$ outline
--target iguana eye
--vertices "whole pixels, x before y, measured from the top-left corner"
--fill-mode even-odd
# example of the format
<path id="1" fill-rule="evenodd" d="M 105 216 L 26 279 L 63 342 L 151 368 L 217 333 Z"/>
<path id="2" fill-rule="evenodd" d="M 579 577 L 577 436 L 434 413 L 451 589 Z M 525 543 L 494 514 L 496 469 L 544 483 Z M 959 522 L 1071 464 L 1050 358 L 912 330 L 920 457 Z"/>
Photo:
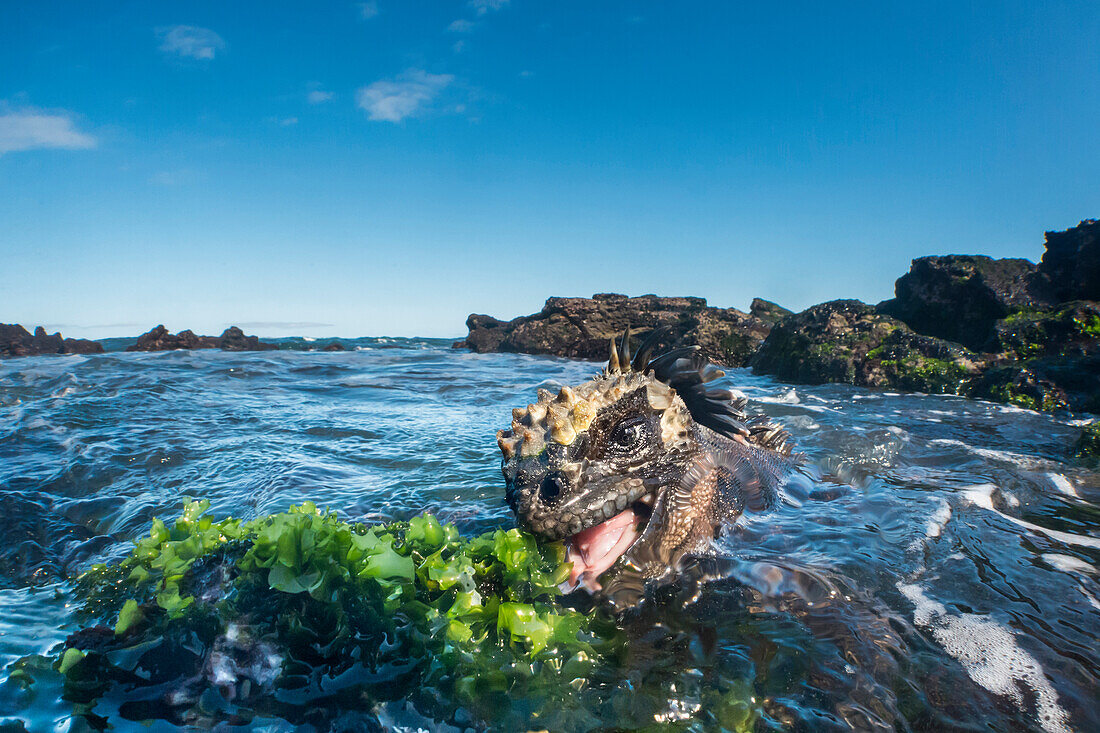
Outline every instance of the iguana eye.
<path id="1" fill-rule="evenodd" d="M 634 450 L 642 446 L 648 437 L 649 431 L 648 421 L 643 417 L 636 416 L 625 419 L 617 424 L 609 434 L 608 439 L 612 448 L 624 452 Z"/>

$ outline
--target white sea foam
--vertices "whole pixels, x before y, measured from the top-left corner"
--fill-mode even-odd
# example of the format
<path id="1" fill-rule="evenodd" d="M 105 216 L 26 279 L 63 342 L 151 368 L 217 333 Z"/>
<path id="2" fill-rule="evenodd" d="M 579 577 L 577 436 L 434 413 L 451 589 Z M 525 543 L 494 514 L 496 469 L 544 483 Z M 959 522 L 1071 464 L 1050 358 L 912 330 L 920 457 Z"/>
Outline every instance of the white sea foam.
<path id="1" fill-rule="evenodd" d="M 1095 548 L 1100 549 L 1100 539 L 1082 535 L 1073 534 L 1040 526 L 1002 512 L 995 508 L 992 498 L 994 491 L 998 488 L 993 484 L 981 484 L 963 488 L 963 496 L 972 503 L 995 513 L 1007 520 L 1034 532 L 1066 544 Z"/>
<path id="2" fill-rule="evenodd" d="M 930 516 L 926 526 L 926 531 L 925 536 L 929 539 L 934 539 L 939 537 L 951 516 L 951 508 L 947 501 L 943 499 L 939 499 L 937 508 Z"/>
<path id="3" fill-rule="evenodd" d="M 1075 488 L 1068 478 L 1063 475 L 1051 472 L 1046 474 L 1054 486 L 1056 490 L 1065 495 L 1077 498 L 1080 498 Z"/>
<path id="4" fill-rule="evenodd" d="M 1068 555 L 1052 553 L 1045 553 L 1040 556 L 1048 564 L 1062 572 L 1073 573 L 1096 574 L 1097 570 L 1094 566 L 1078 558 Z"/>
<path id="5" fill-rule="evenodd" d="M 914 620 L 917 625 L 930 629 L 933 637 L 951 656 L 960 662 L 972 680 L 996 695 L 1007 697 L 1022 709 L 1025 701 L 1018 684 L 1024 685 L 1034 693 L 1039 725 L 1050 733 L 1070 733 L 1068 715 L 1059 703 L 1057 693 L 1049 683 L 1041 666 L 1035 658 L 1020 646 L 1011 630 L 989 617 L 965 613 L 957 615 L 949 614 L 944 605 L 928 597 L 918 585 L 898 582 L 896 587 L 914 606 Z"/>
<path id="6" fill-rule="evenodd" d="M 937 498 L 937 505 L 930 515 L 925 526 L 925 532 L 924 537 L 913 540 L 908 547 L 911 552 L 919 552 L 929 540 L 933 540 L 941 536 L 942 532 L 952 515 L 951 508 L 947 501 Z"/>
<path id="7" fill-rule="evenodd" d="M 947 438 L 939 438 L 928 441 L 930 445 L 942 445 L 959 447 L 970 453 L 987 459 L 1005 462 L 1024 468 L 1037 465 L 1040 461 L 1034 457 L 1008 451 L 983 448 L 972 446 L 960 440 Z"/>

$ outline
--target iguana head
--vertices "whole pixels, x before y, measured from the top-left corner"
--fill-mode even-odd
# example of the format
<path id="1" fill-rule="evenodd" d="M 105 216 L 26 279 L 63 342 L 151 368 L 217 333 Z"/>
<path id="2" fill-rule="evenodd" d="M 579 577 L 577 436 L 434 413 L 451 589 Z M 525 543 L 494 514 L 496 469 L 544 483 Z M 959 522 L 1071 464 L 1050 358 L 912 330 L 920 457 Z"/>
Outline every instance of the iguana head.
<path id="1" fill-rule="evenodd" d="M 574 387 L 563 387 L 556 395 L 540 389 L 537 402 L 513 410 L 512 428 L 498 432 L 508 501 L 522 527 L 549 539 L 567 540 L 573 567 L 573 579 L 599 589 L 596 579 L 624 554 L 639 565 L 656 562 L 667 564 L 713 539 L 717 523 L 743 508 L 718 489 L 718 464 L 712 454 L 733 445 L 764 444 L 787 456 L 786 433 L 765 421 L 746 419 L 744 397 L 707 385 L 724 373 L 709 364 L 695 347 L 674 350 L 651 360 L 647 344 L 630 360 L 628 331 L 619 346 L 612 339 L 609 366 L 592 380 Z M 694 496 L 702 480 L 711 481 L 710 494 Z M 638 550 L 641 545 L 648 547 L 644 560 Z"/>

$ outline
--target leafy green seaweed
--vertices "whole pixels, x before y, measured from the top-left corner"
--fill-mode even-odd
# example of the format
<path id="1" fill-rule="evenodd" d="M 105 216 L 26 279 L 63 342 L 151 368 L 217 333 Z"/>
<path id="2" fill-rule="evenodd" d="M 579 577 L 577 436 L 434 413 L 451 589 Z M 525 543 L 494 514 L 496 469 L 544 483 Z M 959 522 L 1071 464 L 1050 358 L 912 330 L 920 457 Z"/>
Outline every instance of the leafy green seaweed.
<path id="1" fill-rule="evenodd" d="M 205 725 L 273 716 L 301 724 L 314 719 L 325 706 L 347 708 L 347 695 L 355 695 L 359 710 L 390 701 L 413 704 L 419 716 L 463 725 L 482 720 L 537 719 L 541 711 L 565 725 L 573 693 L 587 685 L 595 661 L 614 659 L 623 642 L 612 618 L 593 609 L 585 613 L 554 602 L 569 571 L 562 544 L 541 544 L 520 529 L 499 530 L 465 540 L 454 527 L 426 514 L 405 522 L 373 527 L 345 522 L 309 503 L 249 522 L 208 517 L 209 501 L 191 501 L 171 527 L 158 519 L 122 562 L 95 566 L 76 581 L 83 619 L 98 623 L 71 635 L 54 664 L 65 677 L 66 695 L 89 720 L 100 720 L 100 701 L 113 689 L 157 688 L 181 681 L 162 707 L 130 701 L 117 710 L 122 717 L 141 720 L 162 717 L 176 724 Z"/>

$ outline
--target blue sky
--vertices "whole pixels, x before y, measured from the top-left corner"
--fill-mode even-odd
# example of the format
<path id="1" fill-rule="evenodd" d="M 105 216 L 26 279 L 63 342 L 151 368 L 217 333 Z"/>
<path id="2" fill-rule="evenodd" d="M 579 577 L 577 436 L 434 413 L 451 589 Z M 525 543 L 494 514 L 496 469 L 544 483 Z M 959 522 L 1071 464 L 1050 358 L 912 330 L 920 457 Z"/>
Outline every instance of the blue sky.
<path id="1" fill-rule="evenodd" d="M 838 297 L 884 300 L 914 256 L 952 252 L 1040 258 L 1043 234 L 1100 214 L 1100 5 L 1093 0 L 1050 2 L 539 2 L 528 0 L 325 2 L 8 2 L 0 6 L 0 322 L 47 325 L 84 338 L 136 334 L 156 324 L 214 333 L 235 322 L 258 334 L 461 336 L 470 311 L 508 317 L 537 311 L 547 296 L 611 292 L 704 296 L 714 305 L 746 308 L 753 296 L 767 297 L 795 310 Z"/>

